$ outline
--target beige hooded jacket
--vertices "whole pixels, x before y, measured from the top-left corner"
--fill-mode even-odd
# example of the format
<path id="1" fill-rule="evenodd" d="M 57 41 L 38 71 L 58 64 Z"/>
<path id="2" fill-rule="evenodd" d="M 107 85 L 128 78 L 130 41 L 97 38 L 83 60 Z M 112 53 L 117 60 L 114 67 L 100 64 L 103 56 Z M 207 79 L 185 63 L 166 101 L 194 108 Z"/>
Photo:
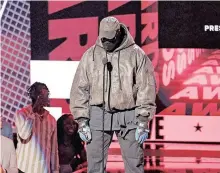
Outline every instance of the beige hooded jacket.
<path id="1" fill-rule="evenodd" d="M 114 109 L 119 110 L 123 110 L 135 108 L 136 116 L 141 116 L 149 122 L 155 114 L 156 106 L 155 102 L 156 94 L 156 85 L 153 66 L 150 60 L 145 54 L 145 53 L 139 46 L 135 44 L 133 39 L 125 25 L 121 24 L 125 31 L 126 35 L 124 40 L 120 46 L 112 53 L 107 53 L 102 46 L 100 39 L 97 39 L 96 44 L 89 48 L 84 54 L 76 71 L 71 90 L 70 99 L 70 109 L 76 120 L 83 117 L 90 118 L 89 109 L 90 111 L 90 106 L 97 105 L 101 105 L 103 102 L 103 78 L 104 66 L 102 62 L 106 57 L 113 67 L 111 75 L 111 84 L 107 70 L 105 70 L 105 96 L 106 110 Z M 111 85 L 111 88 L 108 86 Z"/>

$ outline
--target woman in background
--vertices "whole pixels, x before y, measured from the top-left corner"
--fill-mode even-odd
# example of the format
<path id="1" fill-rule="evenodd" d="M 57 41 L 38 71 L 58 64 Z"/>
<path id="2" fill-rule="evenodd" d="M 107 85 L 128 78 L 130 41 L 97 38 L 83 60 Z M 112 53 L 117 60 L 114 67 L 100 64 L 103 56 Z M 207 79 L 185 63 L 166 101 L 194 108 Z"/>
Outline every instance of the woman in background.
<path id="1" fill-rule="evenodd" d="M 78 125 L 73 119 L 73 115 L 69 114 L 65 114 L 59 118 L 57 122 L 57 126 L 58 144 L 59 157 L 60 169 L 60 173 L 71 173 L 79 169 L 83 168 L 87 166 L 86 156 L 86 152 L 84 146 L 84 144 L 80 138 L 78 132 L 77 134 L 78 129 Z"/>

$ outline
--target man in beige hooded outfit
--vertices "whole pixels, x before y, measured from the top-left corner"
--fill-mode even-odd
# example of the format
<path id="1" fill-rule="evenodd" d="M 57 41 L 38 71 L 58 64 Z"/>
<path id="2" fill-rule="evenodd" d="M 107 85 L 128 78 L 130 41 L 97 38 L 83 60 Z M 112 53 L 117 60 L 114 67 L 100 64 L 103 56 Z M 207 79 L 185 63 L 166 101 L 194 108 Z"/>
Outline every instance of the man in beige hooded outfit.
<path id="1" fill-rule="evenodd" d="M 72 86 L 70 100 L 70 110 L 79 124 L 79 132 L 81 139 L 87 142 L 88 173 L 100 173 L 105 171 L 108 149 L 112 140 L 113 133 L 115 132 L 118 138 L 121 147 L 122 155 L 124 161 L 126 173 L 144 173 L 144 164 L 142 144 L 148 137 L 148 124 L 155 114 L 156 106 L 155 102 L 156 94 L 156 86 L 153 67 L 150 59 L 146 56 L 144 51 L 135 43 L 126 26 L 113 17 L 106 17 L 100 23 L 99 36 L 95 45 L 88 49 L 84 54 L 77 69 Z M 104 170 L 102 164 L 103 156 L 101 151 L 103 147 L 103 140 L 104 142 Z M 104 140 L 102 130 L 104 123 Z M 103 116 L 103 109 L 104 111 L 104 119 Z"/>

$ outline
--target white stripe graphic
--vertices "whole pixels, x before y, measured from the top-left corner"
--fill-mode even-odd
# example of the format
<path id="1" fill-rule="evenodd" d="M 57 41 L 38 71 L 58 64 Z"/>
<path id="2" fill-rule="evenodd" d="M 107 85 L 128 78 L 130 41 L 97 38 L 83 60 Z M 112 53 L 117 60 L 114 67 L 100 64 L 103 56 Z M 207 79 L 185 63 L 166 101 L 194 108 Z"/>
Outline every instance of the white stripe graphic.
<path id="1" fill-rule="evenodd" d="M 220 129 L 219 123 L 220 125 L 220 116 L 164 116 L 164 120 L 160 122 L 163 124 L 163 128 L 161 131 L 161 135 L 164 135 L 164 140 L 167 141 L 184 141 L 205 142 L 220 142 L 220 137 L 219 133 Z M 196 127 L 194 127 L 198 125 L 201 126 L 201 129 L 196 131 Z"/>
<path id="2" fill-rule="evenodd" d="M 60 107 L 44 107 L 48 112 L 49 110 L 49 112 L 56 120 L 57 121 L 62 115 L 62 108 Z"/>
<path id="3" fill-rule="evenodd" d="M 50 91 L 50 98 L 68 99 L 70 96 L 70 91 L 75 73 L 79 63 L 79 61 L 45 61 L 31 60 L 30 65 L 30 76 L 31 84 L 32 84 L 37 81 L 45 83 L 48 87 Z"/>

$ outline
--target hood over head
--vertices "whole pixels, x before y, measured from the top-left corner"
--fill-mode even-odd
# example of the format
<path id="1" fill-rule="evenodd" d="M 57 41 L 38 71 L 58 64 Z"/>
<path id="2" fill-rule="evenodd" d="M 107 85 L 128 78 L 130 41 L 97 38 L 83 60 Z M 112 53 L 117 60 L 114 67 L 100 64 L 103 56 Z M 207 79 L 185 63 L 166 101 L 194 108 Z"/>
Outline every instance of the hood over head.
<path id="1" fill-rule="evenodd" d="M 96 42 L 96 46 L 97 45 L 103 48 L 102 41 L 101 43 L 101 38 L 105 38 L 110 39 L 114 38 L 116 34 L 119 29 L 122 31 L 120 32 L 124 32 L 124 38 L 122 42 L 119 47 L 118 47 L 113 51 L 119 51 L 128 47 L 134 44 L 134 40 L 127 28 L 124 24 L 120 23 L 119 22 L 116 18 L 112 17 L 107 17 L 103 19 L 102 20 L 100 23 L 99 32 L 99 36 Z"/>

